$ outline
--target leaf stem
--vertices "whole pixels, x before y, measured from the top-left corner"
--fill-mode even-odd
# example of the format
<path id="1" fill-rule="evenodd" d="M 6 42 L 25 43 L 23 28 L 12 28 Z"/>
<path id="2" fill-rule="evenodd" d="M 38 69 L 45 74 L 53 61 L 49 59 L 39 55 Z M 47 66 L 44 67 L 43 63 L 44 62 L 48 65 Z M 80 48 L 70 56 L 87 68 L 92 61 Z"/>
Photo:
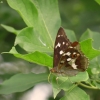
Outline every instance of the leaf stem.
<path id="1" fill-rule="evenodd" d="M 94 86 L 89 86 L 84 84 L 80 82 L 78 83 L 77 84 L 86 88 L 93 89 L 100 89 Z"/>

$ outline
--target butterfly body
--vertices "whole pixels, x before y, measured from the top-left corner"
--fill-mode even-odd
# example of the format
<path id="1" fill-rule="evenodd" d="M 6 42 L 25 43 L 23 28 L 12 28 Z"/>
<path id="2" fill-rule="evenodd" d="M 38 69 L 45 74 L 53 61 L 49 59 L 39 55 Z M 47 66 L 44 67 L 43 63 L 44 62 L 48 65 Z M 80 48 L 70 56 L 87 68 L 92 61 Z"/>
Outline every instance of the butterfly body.
<path id="1" fill-rule="evenodd" d="M 73 76 L 77 74 L 79 72 L 85 71 L 87 69 L 88 63 L 88 59 L 82 52 L 80 48 L 80 44 L 76 41 L 72 43 L 67 37 L 65 33 L 63 28 L 60 28 L 56 37 L 54 49 L 54 54 L 53 65 L 53 69 L 51 69 L 51 72 L 55 73 L 69 76 Z"/>

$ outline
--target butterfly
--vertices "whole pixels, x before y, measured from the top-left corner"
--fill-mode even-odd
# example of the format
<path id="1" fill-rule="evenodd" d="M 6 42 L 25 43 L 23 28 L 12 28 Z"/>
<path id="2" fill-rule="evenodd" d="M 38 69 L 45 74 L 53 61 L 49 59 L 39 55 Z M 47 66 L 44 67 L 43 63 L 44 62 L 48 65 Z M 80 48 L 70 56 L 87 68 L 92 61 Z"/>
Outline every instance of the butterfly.
<path id="1" fill-rule="evenodd" d="M 75 41 L 76 42 L 71 42 L 67 37 L 63 28 L 61 26 L 60 29 L 58 31 L 55 42 L 54 49 L 53 65 L 53 68 L 51 70 L 52 73 L 54 73 L 70 76 L 75 76 L 78 72 L 82 72 L 86 70 L 88 67 L 88 59 L 83 53 L 81 50 L 79 42 Z"/>

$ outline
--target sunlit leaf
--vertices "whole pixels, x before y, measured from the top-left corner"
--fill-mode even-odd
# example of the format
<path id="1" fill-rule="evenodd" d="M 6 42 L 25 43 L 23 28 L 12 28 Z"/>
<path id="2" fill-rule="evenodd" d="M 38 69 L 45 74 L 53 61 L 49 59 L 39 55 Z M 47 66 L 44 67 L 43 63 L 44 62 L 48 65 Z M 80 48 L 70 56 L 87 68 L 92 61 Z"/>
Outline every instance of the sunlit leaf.
<path id="1" fill-rule="evenodd" d="M 99 55 L 100 55 L 100 50 L 97 50 L 92 47 L 92 39 L 89 39 L 85 40 L 81 42 L 80 41 L 81 49 L 86 56 L 90 59 L 92 59 Z"/>
<path id="2" fill-rule="evenodd" d="M 39 36 L 38 32 L 35 31 L 33 27 L 29 27 L 22 29 L 16 37 L 15 44 L 15 45 L 19 44 L 22 48 L 28 52 L 32 52 L 37 51 L 49 53 L 51 54 L 53 52 L 52 48 L 50 48 L 47 44 L 46 46 L 47 42 L 48 41 L 44 41 L 41 37 L 42 36 Z"/>
<path id="3" fill-rule="evenodd" d="M 36 63 L 40 65 L 51 67 L 54 66 L 52 64 L 54 63 L 51 61 L 53 61 L 52 57 L 44 53 L 39 52 L 37 51 L 33 53 L 25 54 L 24 55 L 17 52 L 15 48 L 13 47 L 9 53 L 14 55 L 15 56 L 19 58 L 21 58 L 27 61 Z"/>
<path id="4" fill-rule="evenodd" d="M 39 38 L 40 36 L 41 41 L 46 44 L 49 48 L 53 48 L 54 41 L 56 36 L 56 34 L 60 26 L 61 21 L 60 18 L 58 7 L 58 0 L 7 0 L 8 4 L 14 9 L 19 12 L 19 13 L 23 19 L 25 23 L 26 23 L 28 27 L 34 27 L 35 33 L 39 34 L 38 35 Z M 52 17 L 53 15 L 53 19 Z"/>
<path id="5" fill-rule="evenodd" d="M 5 25 L 1 24 L 2 27 L 8 31 L 14 34 L 17 34 L 19 31 L 10 26 Z"/>
<path id="6" fill-rule="evenodd" d="M 89 29 L 87 29 L 82 35 L 80 39 L 80 41 L 83 41 L 91 38 L 93 40 L 93 44 L 92 42 L 94 48 L 99 49 L 100 47 L 100 42 L 99 44 L 100 40 L 100 33 L 92 31 Z"/>
<path id="7" fill-rule="evenodd" d="M 99 5 L 100 5 L 100 0 L 95 0 Z"/>

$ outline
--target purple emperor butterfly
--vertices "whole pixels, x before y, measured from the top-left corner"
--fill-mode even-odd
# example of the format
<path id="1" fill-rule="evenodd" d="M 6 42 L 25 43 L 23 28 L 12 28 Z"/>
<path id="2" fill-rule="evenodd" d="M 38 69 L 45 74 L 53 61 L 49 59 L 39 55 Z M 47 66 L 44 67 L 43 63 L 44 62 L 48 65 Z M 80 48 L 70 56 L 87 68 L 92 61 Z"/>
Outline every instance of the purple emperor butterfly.
<path id="1" fill-rule="evenodd" d="M 53 69 L 51 69 L 51 72 L 65 75 L 69 76 L 73 76 L 77 74 L 79 72 L 85 71 L 87 69 L 88 63 L 88 59 L 82 52 L 80 48 L 80 46 L 79 42 L 76 41 L 72 43 L 67 37 L 65 33 L 63 28 L 61 27 L 58 31 L 55 42 L 54 48 L 54 52 L 53 65 Z"/>

